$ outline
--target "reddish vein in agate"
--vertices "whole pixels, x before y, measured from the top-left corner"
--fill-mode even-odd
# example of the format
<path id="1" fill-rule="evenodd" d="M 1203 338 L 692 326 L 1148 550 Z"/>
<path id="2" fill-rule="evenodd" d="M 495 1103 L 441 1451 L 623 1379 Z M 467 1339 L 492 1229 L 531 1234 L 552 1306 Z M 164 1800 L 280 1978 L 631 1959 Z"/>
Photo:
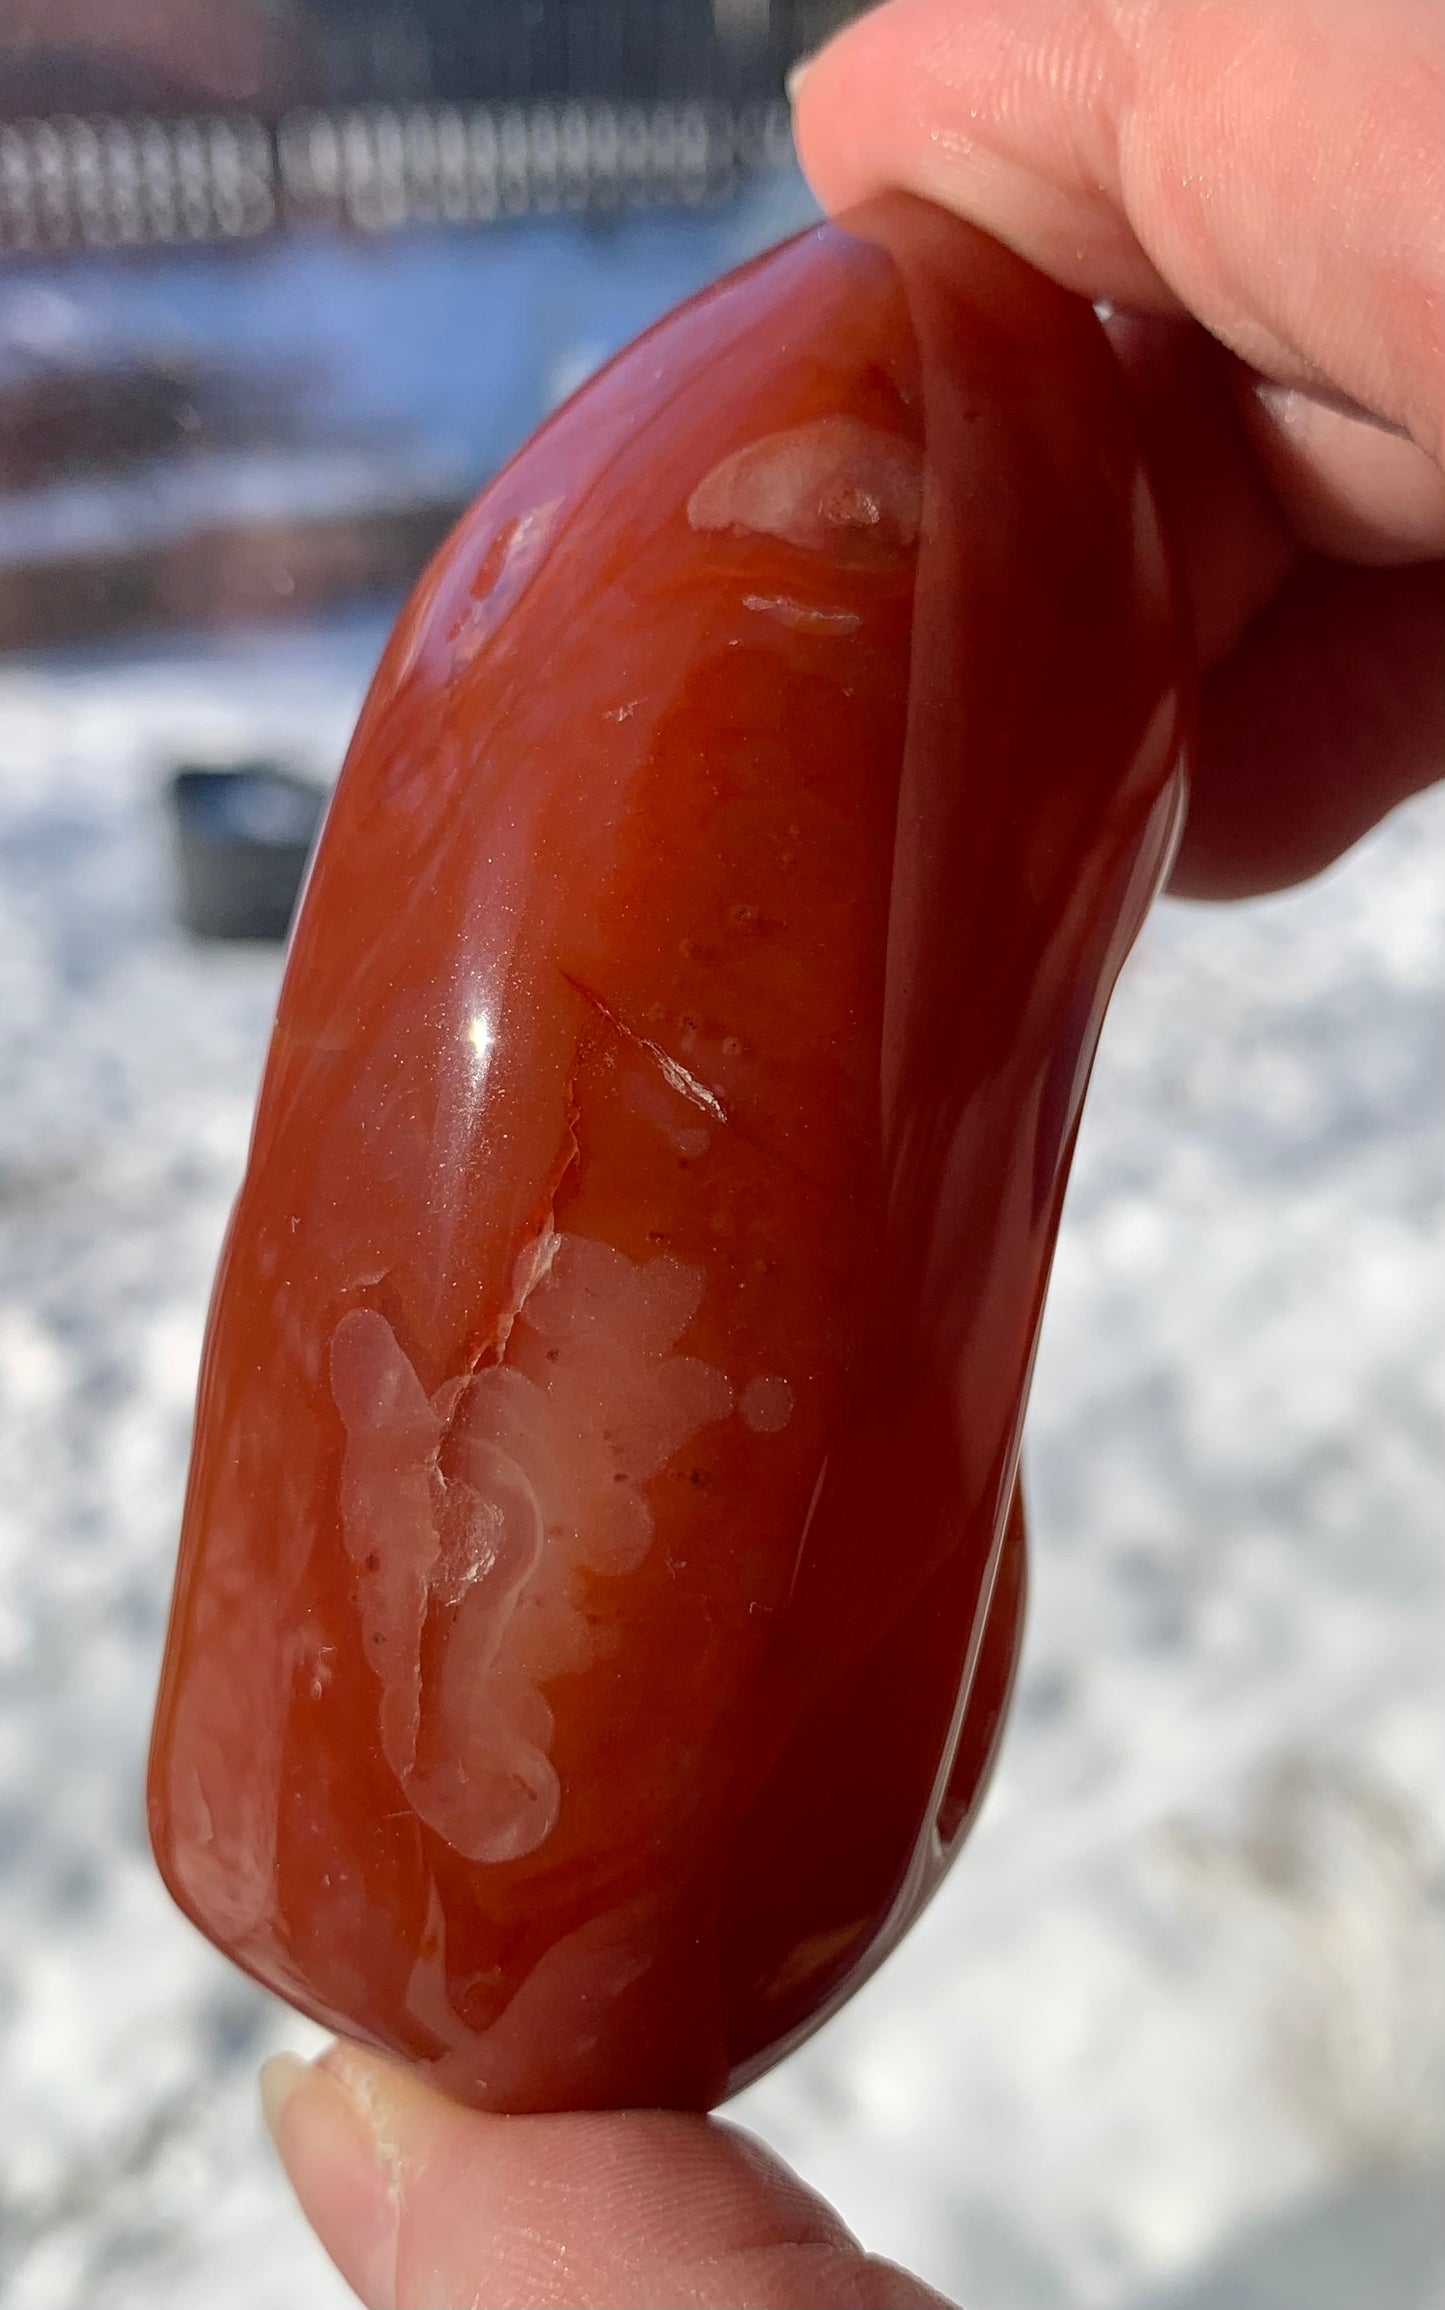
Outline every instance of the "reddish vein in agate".
<path id="1" fill-rule="evenodd" d="M 1022 1526 L 1013 1492 L 1019 1421 L 1072 1135 L 1107 991 L 1163 866 L 1179 801 L 1177 646 L 1149 500 L 1111 360 L 1091 315 L 967 227 L 899 198 L 775 252 L 671 319 L 586 388 L 488 489 L 424 577 L 381 666 L 334 805 L 293 945 L 245 1184 L 216 1290 L 151 1780 L 152 1835 L 176 1897 L 224 1949 L 315 2016 L 428 2064 L 446 2088 L 491 2108 L 713 2101 L 787 2048 L 878 1961 L 937 1880 L 976 1809 L 1007 1701 L 1023 1597 Z"/>

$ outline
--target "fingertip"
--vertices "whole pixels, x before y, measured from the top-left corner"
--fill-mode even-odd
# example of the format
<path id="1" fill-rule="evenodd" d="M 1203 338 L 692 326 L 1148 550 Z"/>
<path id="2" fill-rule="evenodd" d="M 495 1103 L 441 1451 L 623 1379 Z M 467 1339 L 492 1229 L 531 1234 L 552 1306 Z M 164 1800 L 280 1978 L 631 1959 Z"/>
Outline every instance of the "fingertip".
<path id="1" fill-rule="evenodd" d="M 1222 0 L 1207 10 L 1146 2 L 1123 10 L 1070 0 L 887 0 L 849 25 L 812 59 L 796 93 L 795 135 L 803 168 L 822 206 L 836 212 L 892 185 L 929 197 L 994 234 L 1067 288 L 1145 313 L 1191 313 L 1248 365 L 1290 383 L 1319 383 L 1409 432 L 1437 459 L 1443 434 L 1440 379 L 1441 239 L 1445 176 L 1423 159 L 1438 147 L 1438 42 L 1431 8 L 1420 0 L 1352 0 L 1327 30 L 1317 0 Z"/>
<path id="2" fill-rule="evenodd" d="M 1177 303 L 1141 250 L 1115 196 L 1105 128 L 1119 49 L 1048 0 L 983 0 L 961 12 L 947 0 L 888 0 L 845 27 L 809 59 L 793 93 L 795 142 L 804 173 L 821 205 L 835 213 L 892 187 L 910 191 L 975 223 L 1067 287 L 1092 298 L 1107 295 L 1143 310 L 1177 311 Z M 1096 162 L 1077 182 L 1080 147 Z M 1067 104 L 1056 91 L 1059 81 L 1068 84 Z"/>
<path id="3" fill-rule="evenodd" d="M 1171 883 L 1175 895 L 1209 900 L 1256 896 L 1297 884 L 1324 870 L 1390 811 L 1445 773 L 1445 567 L 1437 563 L 1369 570 L 1312 558 L 1250 624 L 1239 646 L 1204 685 L 1189 817 Z"/>
<path id="4" fill-rule="evenodd" d="M 313 2065 L 285 2053 L 264 2063 L 259 2081 L 263 2116 L 301 2210 L 328 2255 L 369 2310 L 397 2310 L 396 2279 L 400 2210 L 400 2181 L 394 2136 L 385 2129 L 385 2097 L 374 2089 L 360 2095 L 338 2068 L 338 2048 Z"/>

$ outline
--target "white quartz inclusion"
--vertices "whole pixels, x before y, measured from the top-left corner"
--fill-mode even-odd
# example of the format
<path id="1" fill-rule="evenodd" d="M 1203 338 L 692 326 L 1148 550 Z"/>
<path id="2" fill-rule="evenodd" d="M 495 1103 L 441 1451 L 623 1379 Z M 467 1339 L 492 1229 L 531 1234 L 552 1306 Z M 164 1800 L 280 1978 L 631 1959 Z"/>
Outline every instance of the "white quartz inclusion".
<path id="1" fill-rule="evenodd" d="M 349 1311 L 332 1337 L 331 1386 L 347 1435 L 342 1481 L 343 1527 L 357 1581 L 367 1658 L 382 1687 L 380 1722 L 384 1755 L 419 1815 L 468 1859 L 499 1864 L 538 1849 L 557 1822 L 562 1793 L 549 1753 L 554 1721 L 541 1687 L 552 1677 L 588 1667 L 607 1638 L 579 1609 L 577 1574 L 624 1575 L 643 1561 L 653 1537 L 645 1485 L 701 1428 L 733 1411 L 733 1389 L 723 1373 L 673 1349 L 702 1299 L 703 1270 L 667 1255 L 639 1264 L 603 1241 L 549 1231 L 544 1256 L 531 1260 L 508 1354 L 526 1330 L 548 1342 L 542 1384 L 507 1361 L 427 1395 L 389 1322 L 372 1308 Z"/>
<path id="2" fill-rule="evenodd" d="M 766 435 L 721 459 L 695 488 L 687 506 L 690 523 L 699 532 L 759 532 L 816 552 L 863 548 L 884 558 L 904 553 L 917 541 L 922 515 L 922 462 L 919 448 L 904 437 L 843 414 L 833 414 Z"/>

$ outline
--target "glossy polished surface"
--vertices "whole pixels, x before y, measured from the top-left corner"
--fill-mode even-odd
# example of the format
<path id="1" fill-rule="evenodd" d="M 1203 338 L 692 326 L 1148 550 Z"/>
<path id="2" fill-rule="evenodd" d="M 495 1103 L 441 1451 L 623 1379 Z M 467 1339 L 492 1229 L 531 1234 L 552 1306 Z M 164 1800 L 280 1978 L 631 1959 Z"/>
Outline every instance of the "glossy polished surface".
<path id="1" fill-rule="evenodd" d="M 434 562 L 386 652 L 344 773 L 294 938 L 247 1176 L 217 1283 L 150 1787 L 154 1845 L 177 1900 L 242 1965 L 323 2021 L 429 2064 L 450 2091 L 492 2108 L 714 2102 L 802 2034 L 878 1960 L 939 1877 L 977 1802 L 1008 1696 L 1023 1594 L 1022 1519 L 1010 1510 L 1024 1397 L 1069 1152 L 1104 1001 L 1165 863 L 1179 807 L 1179 658 L 1159 545 L 1119 383 L 1094 316 L 967 227 L 900 197 L 803 236 L 672 316 L 569 403 L 487 491 Z"/>

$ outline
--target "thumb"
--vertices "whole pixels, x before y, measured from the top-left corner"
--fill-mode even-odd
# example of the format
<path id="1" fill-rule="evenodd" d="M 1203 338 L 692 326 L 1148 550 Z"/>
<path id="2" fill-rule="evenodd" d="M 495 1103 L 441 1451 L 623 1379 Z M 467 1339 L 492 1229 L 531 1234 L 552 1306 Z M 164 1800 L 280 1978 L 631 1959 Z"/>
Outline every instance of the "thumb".
<path id="1" fill-rule="evenodd" d="M 835 2215 L 746 2134 L 714 2121 L 667 2111 L 500 2117 L 458 2108 L 403 2069 L 342 2044 L 311 2066 L 284 2055 L 263 2070 L 262 2093 L 269 2125 L 302 2210 L 340 2271 L 370 2310 L 703 2310 L 944 2310 L 940 2297 L 892 2265 L 865 2255 Z"/>

